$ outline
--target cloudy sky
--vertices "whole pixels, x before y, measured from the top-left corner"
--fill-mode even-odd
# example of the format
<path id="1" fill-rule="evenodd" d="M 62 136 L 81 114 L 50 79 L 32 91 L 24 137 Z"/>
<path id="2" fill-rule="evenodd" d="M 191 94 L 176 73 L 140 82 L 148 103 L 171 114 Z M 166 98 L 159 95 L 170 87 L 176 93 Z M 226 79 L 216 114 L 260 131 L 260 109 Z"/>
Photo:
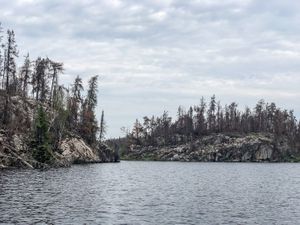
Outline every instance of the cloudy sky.
<path id="1" fill-rule="evenodd" d="M 178 105 L 188 106 L 198 104 L 202 95 L 208 99 L 214 93 L 223 104 L 237 101 L 242 109 L 246 105 L 253 107 L 258 100 L 262 98 L 269 102 L 274 100 L 279 106 L 294 110 L 300 117 L 300 25 L 300 1 L 290 0 L 144 0 L 74 0 L 70 1 L 52 0 L 0 0 L 0 20 L 5 28 L 14 28 L 21 57 L 29 51 L 32 59 L 38 56 L 48 56 L 55 60 L 64 62 L 66 71 L 60 81 L 69 85 L 79 73 L 86 81 L 90 75 L 99 74 L 100 78 L 98 116 L 104 108 L 108 125 L 108 137 L 116 137 L 121 135 L 120 126 L 130 127 L 136 118 L 141 118 L 145 115 L 160 115 L 165 109 L 175 116 Z"/>

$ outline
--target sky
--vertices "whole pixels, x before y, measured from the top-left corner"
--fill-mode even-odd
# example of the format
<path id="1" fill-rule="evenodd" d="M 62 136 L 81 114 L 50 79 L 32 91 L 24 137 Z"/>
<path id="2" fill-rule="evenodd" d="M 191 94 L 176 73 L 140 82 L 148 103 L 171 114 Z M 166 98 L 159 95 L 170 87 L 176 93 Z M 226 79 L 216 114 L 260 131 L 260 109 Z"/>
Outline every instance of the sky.
<path id="1" fill-rule="evenodd" d="M 99 102 L 96 115 L 100 118 L 101 110 L 105 110 L 105 117 L 108 127 L 107 138 L 122 136 L 121 127 L 131 127 L 136 118 L 141 119 L 145 116 L 161 115 L 165 109 L 174 117 L 179 105 L 186 107 L 199 104 L 202 95 L 208 100 L 214 93 L 223 105 L 236 101 L 241 109 L 247 105 L 253 108 L 258 100 L 263 99 L 267 102 L 276 102 L 279 107 L 295 110 L 295 114 L 300 118 L 300 30 L 299 26 L 300 16 L 300 1 L 288 0 L 167 0 L 76 0 L 69 1 L 52 0 L 0 0 L 0 20 L 4 28 L 15 29 L 17 43 L 20 50 L 20 61 L 28 51 L 32 59 L 42 55 L 64 63 L 65 71 L 59 80 L 66 85 L 70 85 L 78 74 L 86 81 L 93 75 L 99 75 Z"/>

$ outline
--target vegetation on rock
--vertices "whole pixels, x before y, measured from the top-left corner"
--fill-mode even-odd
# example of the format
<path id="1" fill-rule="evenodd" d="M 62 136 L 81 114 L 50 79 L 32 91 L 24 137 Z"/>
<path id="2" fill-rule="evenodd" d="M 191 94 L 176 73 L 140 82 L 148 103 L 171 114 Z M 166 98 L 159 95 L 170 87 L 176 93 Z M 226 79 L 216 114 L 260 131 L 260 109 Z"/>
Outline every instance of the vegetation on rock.
<path id="1" fill-rule="evenodd" d="M 99 127 L 95 112 L 97 105 L 97 97 L 98 87 L 97 80 L 98 76 L 94 76 L 90 78 L 86 97 L 84 97 L 84 86 L 81 78 L 78 75 L 70 89 L 59 83 L 59 78 L 64 70 L 63 63 L 47 58 L 39 57 L 35 60 L 30 60 L 29 54 L 25 55 L 24 64 L 18 69 L 16 61 L 19 56 L 14 31 L 8 29 L 5 44 L 1 30 L 1 23 L 0 26 L 0 128 L 7 137 L 3 138 L 3 142 L 12 143 L 11 138 L 15 135 L 22 136 L 24 143 L 28 143 L 28 152 L 32 152 L 33 159 L 40 163 L 55 163 L 56 156 L 62 152 L 61 145 L 63 141 L 67 138 L 76 136 L 78 139 L 82 139 L 91 147 L 96 149 L 96 155 L 101 153 L 103 145 L 99 143 L 103 141 L 105 132 L 104 119 L 104 113 L 102 114 L 100 126 Z M 5 152 L 7 147 L 0 145 L 0 153 Z M 9 149 L 14 149 L 13 143 Z"/>
<path id="2" fill-rule="evenodd" d="M 187 111 L 180 106 L 178 109 L 177 118 L 173 121 L 166 110 L 161 117 L 149 117 L 145 116 L 142 123 L 138 120 L 136 120 L 131 131 L 126 129 L 126 138 L 111 141 L 123 151 L 121 153 L 125 158 L 134 155 L 131 151 L 133 146 L 138 146 L 146 148 L 149 146 L 156 147 L 183 145 L 189 144 L 193 146 L 195 142 L 201 140 L 205 137 L 213 136 L 217 134 L 248 136 L 254 134 L 268 134 L 274 140 L 285 140 L 294 155 L 300 155 L 300 124 L 294 116 L 293 110 L 288 110 L 277 107 L 275 103 L 266 103 L 261 99 L 252 110 L 248 107 L 243 111 L 238 108 L 238 104 L 234 102 L 228 105 L 222 106 L 221 103 L 216 101 L 216 97 L 212 96 L 208 105 L 202 97 L 199 105 L 189 107 Z"/>

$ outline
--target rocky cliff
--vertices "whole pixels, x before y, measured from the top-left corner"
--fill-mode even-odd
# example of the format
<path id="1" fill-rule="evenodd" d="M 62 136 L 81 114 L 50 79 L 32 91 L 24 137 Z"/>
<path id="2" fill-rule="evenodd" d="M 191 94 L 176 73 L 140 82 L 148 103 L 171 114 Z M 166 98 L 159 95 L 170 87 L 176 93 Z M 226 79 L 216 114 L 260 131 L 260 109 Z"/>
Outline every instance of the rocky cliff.
<path id="1" fill-rule="evenodd" d="M 8 137 L 6 132 L 4 130 L 0 130 L 0 168 L 46 168 L 50 166 L 59 167 L 64 167 L 69 166 L 73 164 L 84 163 L 92 163 L 113 162 L 117 161 L 117 158 L 113 150 L 112 150 L 103 144 L 96 148 L 92 148 L 85 143 L 81 138 L 77 137 L 70 137 L 65 139 L 60 143 L 58 151 L 53 152 L 53 160 L 50 165 L 43 164 L 36 161 L 32 156 L 32 150 L 28 147 L 26 137 L 25 135 L 13 135 L 12 137 Z"/>
<path id="2" fill-rule="evenodd" d="M 217 134 L 213 135 L 205 136 L 187 144 L 160 147 L 132 145 L 123 159 L 138 160 L 150 160 L 173 161 L 192 161 L 215 162 L 259 162 L 268 161 L 272 162 L 295 161 L 299 160 L 299 152 L 289 146 L 287 138 L 275 139 L 273 135 L 269 134 L 260 134 L 234 135 Z"/>
<path id="3" fill-rule="evenodd" d="M 34 116 L 35 115 L 36 103 L 33 99 L 25 99 L 18 96 L 14 96 L 10 98 L 11 107 L 10 112 L 12 121 L 9 127 L 5 129 L 0 126 L 0 168 L 9 168 L 13 167 L 22 168 L 43 168 L 51 166 L 59 167 L 62 166 L 69 166 L 76 163 L 89 163 L 110 162 L 114 162 L 118 160 L 116 154 L 110 148 L 103 144 L 101 144 L 94 148 L 87 145 L 82 138 L 70 133 L 64 138 L 60 142 L 57 150 L 51 153 L 53 159 L 50 165 L 37 162 L 32 156 L 32 150 L 29 146 L 30 140 L 30 131 Z M 2 103 L 5 101 L 4 94 L 0 94 L 0 112 L 4 111 Z M 54 112 L 48 111 L 49 116 L 55 113 Z"/>

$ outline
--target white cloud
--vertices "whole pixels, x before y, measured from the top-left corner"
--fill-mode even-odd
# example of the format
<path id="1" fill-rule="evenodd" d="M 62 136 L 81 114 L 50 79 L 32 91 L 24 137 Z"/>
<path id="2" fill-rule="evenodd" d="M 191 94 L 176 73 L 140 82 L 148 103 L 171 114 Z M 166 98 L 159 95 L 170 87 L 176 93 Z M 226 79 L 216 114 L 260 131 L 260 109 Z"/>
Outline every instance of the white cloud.
<path id="1" fill-rule="evenodd" d="M 122 6 L 122 1 L 120 0 L 105 0 L 104 3 L 108 6 L 114 8 L 118 8 Z"/>
<path id="2" fill-rule="evenodd" d="M 167 16 L 167 13 L 163 11 L 159 11 L 159 12 L 152 13 L 150 16 L 150 18 L 154 20 L 159 22 L 165 20 Z"/>

